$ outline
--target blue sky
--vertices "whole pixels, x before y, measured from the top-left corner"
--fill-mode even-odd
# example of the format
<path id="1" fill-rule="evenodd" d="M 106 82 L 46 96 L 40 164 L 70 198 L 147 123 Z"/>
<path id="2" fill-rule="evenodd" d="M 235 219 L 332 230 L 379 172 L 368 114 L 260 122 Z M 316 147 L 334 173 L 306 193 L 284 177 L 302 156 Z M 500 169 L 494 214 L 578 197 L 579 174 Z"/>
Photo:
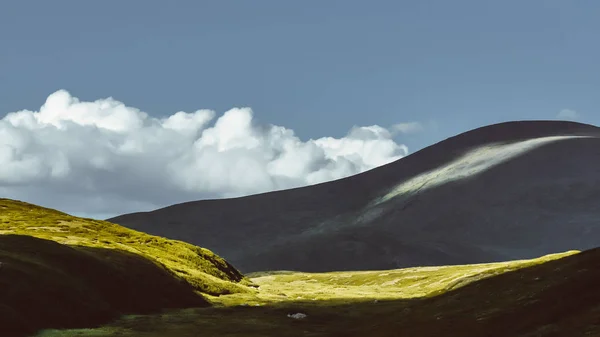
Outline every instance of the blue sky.
<path id="1" fill-rule="evenodd" d="M 96 1 L 9 2 L 1 4 L 0 113 L 38 108 L 49 94 L 59 89 L 66 89 L 82 99 L 94 99 L 110 96 L 155 115 L 207 107 L 221 112 L 235 106 L 251 106 L 260 121 L 292 127 L 300 137 L 342 136 L 352 125 L 386 125 L 408 121 L 435 123 L 438 127 L 406 141 L 412 150 L 480 125 L 515 119 L 552 119 L 561 109 L 572 109 L 581 114 L 582 121 L 600 124 L 600 44 L 595 42 L 600 31 L 600 1 L 443 1 L 180 1 Z"/>
<path id="2" fill-rule="evenodd" d="M 555 119 L 561 110 L 568 109 L 570 117 L 582 122 L 600 125 L 600 45 L 597 41 L 600 30 L 600 2 L 591 0 L 569 1 L 474 1 L 347 1 L 129 1 L 13 1 L 0 4 L 0 119 L 7 113 L 27 109 L 37 112 L 50 94 L 62 88 L 84 102 L 111 97 L 160 119 L 178 111 L 213 110 L 220 114 L 234 107 L 251 107 L 257 123 L 281 125 L 293 130 L 303 140 L 324 137 L 344 137 L 353 126 L 377 125 L 387 128 L 397 123 L 418 122 L 424 127 L 420 132 L 396 135 L 395 141 L 407 145 L 410 152 L 472 128 L 501 121 L 531 119 Z"/>

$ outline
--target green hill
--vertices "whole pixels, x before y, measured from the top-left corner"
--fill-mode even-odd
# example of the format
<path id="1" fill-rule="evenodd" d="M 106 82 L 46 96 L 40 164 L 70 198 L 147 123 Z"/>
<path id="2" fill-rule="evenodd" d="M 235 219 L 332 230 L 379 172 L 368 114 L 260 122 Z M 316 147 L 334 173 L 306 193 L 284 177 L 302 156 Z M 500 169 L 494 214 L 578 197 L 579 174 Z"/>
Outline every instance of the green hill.
<path id="1" fill-rule="evenodd" d="M 208 306 L 208 302 L 202 297 L 195 293 L 192 287 L 181 279 L 176 278 L 165 268 L 159 264 L 136 254 L 114 249 L 83 247 L 75 247 L 59 244 L 53 241 L 18 235 L 0 235 L 0 260 L 3 264 L 0 268 L 0 335 L 5 336 L 32 333 L 41 328 L 78 327 L 93 326 L 113 319 L 124 313 L 149 313 L 165 308 L 178 308 Z"/>
<path id="2" fill-rule="evenodd" d="M 102 323 L 127 313 L 147 313 L 166 308 L 200 307 L 210 305 L 204 296 L 251 292 L 250 283 L 243 275 L 227 262 L 210 251 L 186 243 L 148 235 L 107 222 L 80 218 L 50 209 L 8 199 L 0 199 L 0 335 L 5 336 L 10 332 L 17 334 L 48 328 L 83 327 Z"/>
<path id="3" fill-rule="evenodd" d="M 165 239 L 130 230 L 108 222 L 75 217 L 56 211 L 17 201 L 0 199 L 0 337 L 34 335 L 45 337 L 85 336 L 104 337 L 119 335 L 123 337 L 206 336 L 374 336 L 453 336 L 468 337 L 491 336 L 595 336 L 600 334 L 600 287 L 600 249 L 582 252 L 572 251 L 544 256 L 536 259 L 469 265 L 434 266 L 388 270 L 348 271 L 320 273 L 273 271 L 243 275 L 224 260 L 209 251 L 183 242 Z M 287 315 L 303 312 L 307 317 L 297 320 Z"/>
<path id="4" fill-rule="evenodd" d="M 235 294 L 218 297 L 219 304 L 211 307 L 168 311 L 159 315 L 131 315 L 96 329 L 58 330 L 44 330 L 36 337 L 107 337 L 111 336 L 134 337 L 186 337 L 197 336 L 262 337 L 266 336 L 313 337 L 351 336 L 394 337 L 483 337 L 525 337 L 600 336 L 600 289 L 597 285 L 600 280 L 600 248 L 579 253 L 573 251 L 529 260 L 473 265 L 410 268 L 395 270 L 322 273 L 274 272 L 259 273 L 247 275 L 261 287 L 257 293 Z M 296 313 L 305 313 L 307 317 L 297 320 L 287 316 Z"/>

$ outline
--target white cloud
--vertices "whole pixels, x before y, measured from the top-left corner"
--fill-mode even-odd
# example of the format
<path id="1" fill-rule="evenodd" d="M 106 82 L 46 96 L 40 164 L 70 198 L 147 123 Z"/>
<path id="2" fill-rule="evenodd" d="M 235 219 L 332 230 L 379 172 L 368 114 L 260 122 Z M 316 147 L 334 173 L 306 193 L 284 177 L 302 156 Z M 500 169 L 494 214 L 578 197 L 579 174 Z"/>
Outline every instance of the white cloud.
<path id="1" fill-rule="evenodd" d="M 399 132 L 405 134 L 415 133 L 423 131 L 424 128 L 422 124 L 418 122 L 408 122 L 406 123 L 401 123 L 395 124 L 392 126 L 392 130 L 396 132 Z"/>
<path id="2" fill-rule="evenodd" d="M 359 173 L 390 162 L 407 155 L 409 149 L 393 140 L 393 131 L 412 132 L 419 123 L 397 124 L 411 127 L 394 127 L 391 131 L 378 126 L 355 127 L 343 138 L 327 137 L 304 141 L 298 138 L 291 129 L 275 125 L 258 126 L 253 123 L 253 111 L 249 108 L 233 108 L 217 118 L 214 111 L 177 112 L 166 118 L 156 118 L 112 98 L 100 99 L 93 102 L 81 102 L 66 91 L 60 90 L 50 95 L 39 111 L 21 111 L 9 113 L 0 120 L 0 196 L 19 199 L 81 215 L 102 214 L 106 217 L 127 212 L 147 210 L 186 200 L 239 196 L 318 183 Z"/>
<path id="3" fill-rule="evenodd" d="M 563 110 L 559 111 L 556 117 L 559 119 L 568 120 L 575 120 L 579 119 L 580 116 L 578 112 L 574 110 L 568 109 L 561 109 Z"/>

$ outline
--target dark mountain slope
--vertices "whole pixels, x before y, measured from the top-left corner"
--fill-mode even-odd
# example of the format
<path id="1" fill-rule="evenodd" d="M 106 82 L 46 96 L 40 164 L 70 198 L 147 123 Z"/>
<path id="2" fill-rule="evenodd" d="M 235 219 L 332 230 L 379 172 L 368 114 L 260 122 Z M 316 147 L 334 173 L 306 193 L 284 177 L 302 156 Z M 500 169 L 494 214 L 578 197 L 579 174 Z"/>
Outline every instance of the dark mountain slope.
<path id="1" fill-rule="evenodd" d="M 380 337 L 387 336 L 449 336 L 472 337 L 488 336 L 541 337 L 600 336 L 600 249 L 597 248 L 560 259 L 481 280 L 438 296 L 423 300 L 414 301 L 400 310 L 401 302 L 392 301 L 362 308 L 363 315 L 360 326 L 343 332 L 338 336 L 366 336 Z"/>
<path id="2" fill-rule="evenodd" d="M 0 336 L 5 337 L 28 335 L 44 328 L 88 327 L 108 322 L 124 314 L 135 314 L 157 312 L 166 308 L 178 308 L 201 307 L 211 305 L 204 295 L 218 295 L 253 292 L 250 281 L 229 263 L 209 250 L 186 243 L 145 234 L 108 222 L 76 217 L 54 210 L 18 201 L 0 198 Z"/>
<path id="3" fill-rule="evenodd" d="M 389 164 L 352 177 L 317 185 L 232 199 L 207 200 L 184 203 L 149 212 L 129 214 L 113 218 L 109 221 L 154 234 L 201 244 L 223 256 L 243 271 L 286 269 L 313 271 L 397 268 L 411 266 L 485 262 L 533 257 L 565 250 L 591 248 L 600 244 L 600 223 L 595 220 L 600 214 L 600 129 L 594 126 L 570 122 L 546 121 L 523 121 L 498 124 L 473 130 L 448 139 Z"/>
<path id="4" fill-rule="evenodd" d="M 177 278 L 163 266 L 139 255 L 115 249 L 84 247 L 73 247 L 42 239 L 21 235 L 0 235 L 0 335 L 8 337 L 13 336 L 24 336 L 43 328 L 88 327 L 107 322 L 126 313 L 151 313 L 166 308 L 178 308 L 208 306 L 208 302 L 201 296 L 195 293 L 193 288 L 182 279 Z"/>
<path id="5" fill-rule="evenodd" d="M 552 256 L 550 261 L 512 261 L 488 270 L 479 265 L 448 267 L 416 268 L 412 270 L 398 270 L 365 272 L 317 273 L 272 272 L 255 274 L 252 279 L 262 286 L 260 292 L 276 294 L 282 291 L 288 295 L 284 300 L 275 296 L 260 306 L 242 306 L 239 297 L 228 305 L 180 311 L 170 311 L 157 315 L 130 317 L 119 320 L 106 327 L 85 331 L 86 336 L 154 337 L 158 336 L 179 337 L 203 336 L 258 337 L 272 336 L 303 337 L 307 336 L 348 337 L 354 336 L 385 337 L 559 337 L 600 337 L 600 248 L 557 258 Z M 417 289 L 425 290 L 419 286 L 441 287 L 426 297 L 404 297 Z M 47 336 L 79 336 L 82 332 L 62 331 Z M 307 317 L 301 320 L 290 320 L 289 313 L 305 313 Z"/>

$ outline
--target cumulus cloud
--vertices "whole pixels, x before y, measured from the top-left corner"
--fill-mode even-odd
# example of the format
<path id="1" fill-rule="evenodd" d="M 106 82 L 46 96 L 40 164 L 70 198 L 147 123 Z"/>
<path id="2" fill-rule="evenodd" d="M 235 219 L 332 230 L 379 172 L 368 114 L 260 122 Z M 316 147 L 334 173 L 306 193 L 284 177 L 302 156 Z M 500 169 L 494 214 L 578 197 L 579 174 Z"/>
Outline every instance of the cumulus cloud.
<path id="1" fill-rule="evenodd" d="M 408 134 L 415 133 L 423 131 L 424 128 L 422 124 L 418 122 L 408 122 L 406 123 L 402 123 L 394 124 L 391 129 L 395 132 L 403 133 L 404 134 Z"/>
<path id="2" fill-rule="evenodd" d="M 574 110 L 568 109 L 561 109 L 563 110 L 559 111 L 556 117 L 559 119 L 568 120 L 576 120 L 580 117 L 578 112 Z"/>
<path id="3" fill-rule="evenodd" d="M 392 131 L 378 126 L 353 127 L 344 138 L 323 137 L 319 139 L 301 140 L 291 129 L 274 125 L 255 125 L 251 108 L 233 108 L 219 116 L 212 110 L 181 111 L 164 118 L 158 118 L 111 98 L 84 103 L 63 89 L 50 95 L 38 112 L 25 110 L 9 113 L 0 120 L 0 195 L 60 209 L 70 213 L 104 218 L 127 212 L 148 210 L 178 202 L 209 198 L 231 197 L 314 184 L 353 175 L 393 161 L 407 155 L 409 149 L 393 140 L 393 133 L 403 127 L 394 127 Z"/>

